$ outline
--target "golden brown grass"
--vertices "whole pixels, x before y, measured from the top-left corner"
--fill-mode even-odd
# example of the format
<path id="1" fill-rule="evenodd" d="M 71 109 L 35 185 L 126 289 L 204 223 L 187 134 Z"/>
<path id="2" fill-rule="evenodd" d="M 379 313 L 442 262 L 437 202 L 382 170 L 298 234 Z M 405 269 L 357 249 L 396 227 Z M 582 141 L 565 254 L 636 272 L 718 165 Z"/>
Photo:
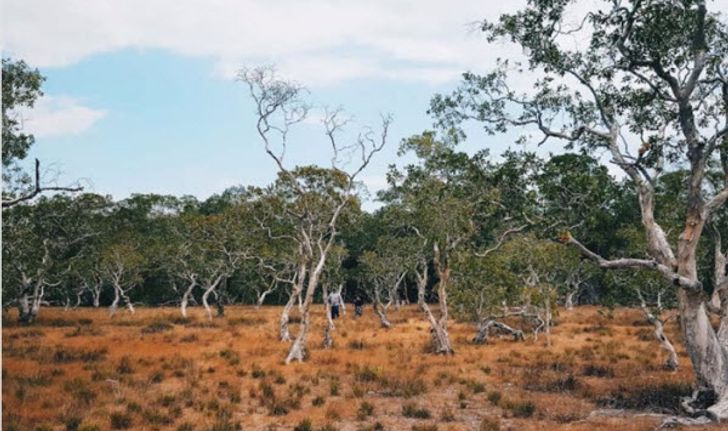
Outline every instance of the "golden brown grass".
<path id="1" fill-rule="evenodd" d="M 592 430 L 606 429 L 635 430 L 654 429 L 660 419 L 644 412 L 671 409 L 676 395 L 690 389 L 691 369 L 682 350 L 680 371 L 674 373 L 661 369 L 663 357 L 656 343 L 647 336 L 638 311 L 620 308 L 610 315 L 588 306 L 560 314 L 552 335 L 552 347 L 546 348 L 544 338 L 519 343 L 503 339 L 481 346 L 471 345 L 472 326 L 453 322 L 449 330 L 457 353 L 452 358 L 425 354 L 429 330 L 416 308 L 409 307 L 389 315 L 394 327 L 384 331 L 369 310 L 358 321 L 347 315 L 337 322 L 334 349 L 321 349 L 322 307 L 315 309 L 307 363 L 286 365 L 281 362 L 288 345 L 275 340 L 279 307 L 239 307 L 228 307 L 227 316 L 207 325 L 199 310 L 191 310 L 192 319 L 180 320 L 176 308 L 142 309 L 135 315 L 121 314 L 110 320 L 104 310 L 76 310 L 44 309 L 36 326 L 16 327 L 13 312 L 3 316 L 3 430 L 67 429 L 92 430 L 128 429 L 202 431 L 290 429 L 335 430 L 479 430 Z M 601 408 L 631 406 L 642 410 L 612 416 L 589 414 Z M 675 323 L 669 323 L 668 332 L 678 343 Z"/>

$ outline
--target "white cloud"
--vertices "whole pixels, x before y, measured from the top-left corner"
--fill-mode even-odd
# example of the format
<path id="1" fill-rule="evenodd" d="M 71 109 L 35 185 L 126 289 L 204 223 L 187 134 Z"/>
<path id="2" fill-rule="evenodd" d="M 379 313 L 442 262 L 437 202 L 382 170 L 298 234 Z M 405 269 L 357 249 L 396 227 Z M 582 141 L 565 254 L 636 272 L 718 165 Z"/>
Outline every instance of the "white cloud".
<path id="1" fill-rule="evenodd" d="M 98 121 L 107 115 L 107 111 L 94 109 L 82 105 L 74 98 L 44 96 L 37 101 L 33 109 L 20 112 L 25 130 L 40 138 L 47 137 L 54 137 L 66 135 L 77 135 L 89 129 Z"/>
<path id="2" fill-rule="evenodd" d="M 467 29 L 470 23 L 485 18 L 496 19 L 500 13 L 518 8 L 524 1 L 500 2 L 454 0 L 449 2 L 416 0 L 374 0 L 363 2 L 335 0 L 184 0 L 63 0 L 3 0 L 3 49 L 40 67 L 66 66 L 92 55 L 127 48 L 158 48 L 189 56 L 211 56 L 217 60 L 217 70 L 227 74 L 244 64 L 277 63 L 283 73 L 310 85 L 327 85 L 348 79 L 369 77 L 437 83 L 457 79 L 462 71 L 491 64 L 496 56 L 509 54 L 506 46 L 486 45 L 478 33 Z"/>

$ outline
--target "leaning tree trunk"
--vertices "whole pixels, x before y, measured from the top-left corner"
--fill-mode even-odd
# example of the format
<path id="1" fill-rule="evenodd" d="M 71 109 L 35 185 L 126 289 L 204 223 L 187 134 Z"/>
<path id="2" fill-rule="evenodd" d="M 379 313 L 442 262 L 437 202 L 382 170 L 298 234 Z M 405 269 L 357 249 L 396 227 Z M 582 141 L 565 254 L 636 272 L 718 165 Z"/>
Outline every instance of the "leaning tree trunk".
<path id="1" fill-rule="evenodd" d="M 438 321 L 435 318 L 425 300 L 425 290 L 428 278 L 427 275 L 427 267 L 425 264 L 421 274 L 416 274 L 418 291 L 418 303 L 421 310 L 430 324 L 433 346 L 433 352 L 439 354 L 450 354 L 454 353 L 450 344 L 448 332 L 446 328 L 442 327 Z"/>
<path id="2" fill-rule="evenodd" d="M 223 275 L 221 275 L 216 278 L 206 287 L 202 297 L 203 306 L 204 306 L 208 320 L 210 322 L 213 320 L 212 311 L 208 300 L 209 296 L 213 293 L 219 284 L 223 277 Z"/>
<path id="3" fill-rule="evenodd" d="M 308 282 L 305 298 L 301 306 L 302 310 L 301 324 L 299 328 L 299 333 L 291 346 L 285 361 L 287 365 L 294 360 L 301 362 L 305 359 L 307 353 L 305 349 L 306 338 L 310 325 L 310 308 L 318 281 L 319 276 L 325 262 L 325 255 L 320 260 L 315 270 L 311 272 Z"/>
<path id="4" fill-rule="evenodd" d="M 279 320 L 279 337 L 280 341 L 291 342 L 289 327 L 290 313 L 294 306 L 296 301 L 300 296 L 303 289 L 306 275 L 306 264 L 304 260 L 299 264 L 299 268 L 295 278 L 295 282 L 292 289 L 288 300 L 284 307 Z"/>
<path id="5" fill-rule="evenodd" d="M 384 310 L 387 308 L 382 305 L 381 301 L 379 288 L 375 285 L 374 292 L 374 305 L 375 311 L 380 320 L 380 323 L 383 328 L 390 328 L 391 324 L 388 320 Z"/>
<path id="6" fill-rule="evenodd" d="M 664 332 L 663 322 L 651 312 L 640 295 L 641 305 L 642 310 L 645 316 L 646 321 L 654 327 L 654 334 L 661 347 L 667 352 L 667 357 L 664 364 L 664 367 L 669 370 L 674 371 L 678 369 L 678 357 L 675 349 L 673 345 L 667 337 Z"/>
<path id="7" fill-rule="evenodd" d="M 115 283 L 113 284 L 114 290 L 114 298 L 112 302 L 109 307 L 109 316 L 112 317 L 114 316 L 118 309 L 118 305 L 121 299 L 120 291 L 121 289 L 119 285 Z"/>
<path id="8" fill-rule="evenodd" d="M 189 302 L 191 296 L 194 289 L 197 285 L 196 281 L 193 280 L 187 287 L 182 296 L 180 304 L 180 312 L 183 318 L 187 318 L 188 317 L 187 313 L 187 309 Z"/>
<path id="9" fill-rule="evenodd" d="M 132 301 L 131 301 L 129 296 L 125 293 L 127 292 L 122 291 L 122 294 L 127 308 L 131 314 L 135 314 L 135 308 Z"/>
<path id="10" fill-rule="evenodd" d="M 492 318 L 484 319 L 478 323 L 476 335 L 473 339 L 473 344 L 483 344 L 487 343 L 491 328 L 494 328 L 503 333 L 510 334 L 513 338 L 514 341 L 522 341 L 525 339 L 523 331 L 513 328 L 506 324 L 498 321 Z"/>
<path id="11" fill-rule="evenodd" d="M 290 342 L 289 324 L 290 316 L 290 312 L 295 304 L 296 299 L 295 288 L 294 286 L 294 292 L 291 293 L 287 302 L 284 307 L 279 320 L 279 337 L 280 341 Z"/>

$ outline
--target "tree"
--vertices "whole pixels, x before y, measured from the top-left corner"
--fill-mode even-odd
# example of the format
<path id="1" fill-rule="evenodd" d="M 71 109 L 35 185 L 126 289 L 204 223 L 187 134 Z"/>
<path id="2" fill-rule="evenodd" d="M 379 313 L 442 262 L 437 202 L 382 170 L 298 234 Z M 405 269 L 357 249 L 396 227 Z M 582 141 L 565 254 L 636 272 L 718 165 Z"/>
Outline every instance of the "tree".
<path id="1" fill-rule="evenodd" d="M 719 14 L 708 11 L 705 0 L 676 1 L 658 0 L 607 3 L 605 8 L 589 11 L 577 27 L 567 25 L 565 17 L 575 3 L 570 1 L 531 0 L 522 11 L 501 17 L 497 23 L 485 22 L 482 28 L 491 40 L 505 38 L 520 46 L 528 59 L 528 68 L 541 74 L 531 94 L 521 94 L 509 86 L 509 79 L 520 70 L 503 61 L 488 75 L 465 74 L 463 86 L 450 96 L 433 98 L 432 108 L 442 126 L 455 129 L 461 121 L 472 118 L 482 122 L 489 133 L 503 132 L 512 127 L 527 128 L 542 136 L 541 142 L 556 140 L 566 142 L 565 148 L 606 149 L 613 163 L 627 175 L 638 198 L 648 257 L 608 259 L 590 249 L 567 231 L 561 237 L 603 268 L 642 268 L 657 271 L 676 291 L 683 339 L 695 373 L 695 395 L 683 405 L 693 413 L 702 412 L 718 420 L 728 419 L 728 340 L 718 337 L 728 331 L 715 330 L 709 321 L 705 283 L 699 279 L 697 263 L 698 249 L 705 225 L 721 211 L 728 196 L 728 32 Z M 672 244 L 655 216 L 655 181 L 673 167 L 682 165 L 689 171 L 684 193 L 681 234 Z M 720 165 L 721 181 L 712 183 L 706 176 L 706 167 Z M 562 42 L 582 36 L 588 43 L 576 47 Z M 721 319 L 721 328 L 728 324 L 728 319 Z"/>
<path id="2" fill-rule="evenodd" d="M 300 99 L 304 89 L 297 84 L 279 79 L 272 68 L 243 69 L 239 74 L 239 79 L 247 86 L 254 105 L 256 117 L 256 128 L 265 150 L 274 162 L 279 172 L 277 185 L 285 210 L 295 221 L 293 232 L 287 236 L 296 244 L 299 252 L 297 280 L 292 296 L 301 294 L 305 281 L 306 289 L 302 306 L 302 321 L 298 334 L 290 348 L 285 362 L 302 361 L 306 355 L 305 344 L 310 322 L 309 309 L 330 252 L 336 241 L 338 221 L 345 209 L 355 204 L 356 180 L 372 159 L 385 145 L 391 119 L 383 116 L 381 133 L 377 137 L 371 128 L 363 130 L 351 145 L 343 145 L 340 141 L 340 133 L 350 120 L 343 117 L 340 110 L 328 112 L 322 122 L 326 138 L 332 149 L 331 170 L 311 166 L 290 169 L 283 163 L 291 127 L 304 120 L 310 107 Z M 348 172 L 342 168 L 342 160 L 358 160 Z"/>
<path id="3" fill-rule="evenodd" d="M 92 226 L 83 219 L 87 208 L 84 200 L 57 195 L 43 198 L 31 206 L 17 206 L 5 212 L 3 216 L 3 297 L 14 300 L 19 310 L 19 322 L 24 323 L 32 323 L 36 318 L 46 295 L 54 293 L 55 289 L 67 281 L 72 269 L 72 262 L 81 252 L 87 242 L 97 235 Z"/>
<path id="4" fill-rule="evenodd" d="M 5 209 L 29 200 L 46 191 L 64 191 L 73 192 L 80 191 L 81 187 L 58 187 L 41 184 L 41 173 L 40 162 L 36 158 L 33 178 L 24 173 L 16 163 L 26 158 L 29 150 L 35 140 L 33 135 L 23 131 L 23 121 L 19 109 L 29 109 L 33 107 L 38 98 L 43 95 L 41 87 L 45 79 L 37 69 L 33 69 L 20 59 L 16 61 L 9 58 L 2 58 L 2 147 L 3 189 L 2 208 Z"/>
<path id="5" fill-rule="evenodd" d="M 113 317 L 118 309 L 119 302 L 123 301 L 130 313 L 135 314 L 135 307 L 128 293 L 142 282 L 142 272 L 145 262 L 144 256 L 141 252 L 139 242 L 131 235 L 127 233 L 121 233 L 108 242 L 102 252 L 100 260 L 100 271 L 102 275 L 112 286 L 114 293 L 114 298 L 109 307 L 109 315 Z"/>
<path id="6" fill-rule="evenodd" d="M 391 187 L 379 196 L 392 208 L 391 217 L 419 238 L 418 264 L 414 264 L 418 289 L 418 300 L 420 307 L 431 326 L 434 353 L 453 354 L 447 330 L 448 320 L 447 294 L 452 270 L 451 259 L 454 254 L 469 245 L 485 249 L 486 244 L 493 247 L 482 252 L 482 257 L 497 249 L 510 234 L 522 230 L 525 226 L 512 226 L 520 218 L 505 214 L 512 210 L 501 203 L 499 177 L 487 159 L 487 153 L 481 152 L 471 157 L 464 153 L 454 151 L 430 131 L 402 142 L 401 152 L 412 150 L 420 159 L 420 163 L 407 165 L 404 173 L 393 167 L 387 177 Z M 425 289 L 428 283 L 430 262 L 437 278 L 436 288 L 439 308 L 439 318 L 435 317 L 425 299 Z M 504 230 L 499 239 L 496 235 L 496 229 Z"/>

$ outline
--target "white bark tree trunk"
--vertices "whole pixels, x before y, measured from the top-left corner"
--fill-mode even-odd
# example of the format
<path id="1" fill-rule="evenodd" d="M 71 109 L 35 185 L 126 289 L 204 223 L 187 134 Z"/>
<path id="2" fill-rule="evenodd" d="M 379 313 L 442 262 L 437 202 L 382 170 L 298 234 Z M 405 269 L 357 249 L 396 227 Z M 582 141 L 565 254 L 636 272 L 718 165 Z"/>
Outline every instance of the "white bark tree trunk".
<path id="1" fill-rule="evenodd" d="M 301 306 L 302 310 L 301 323 L 298 334 L 291 346 L 285 361 L 287 365 L 294 360 L 301 362 L 305 359 L 307 353 L 305 349 L 306 338 L 310 325 L 310 305 L 312 302 L 319 276 L 325 262 L 325 256 L 323 256 L 317 268 L 312 271 L 308 281 L 305 298 Z"/>
<path id="2" fill-rule="evenodd" d="M 332 333 L 335 328 L 331 312 L 331 305 L 328 300 L 328 289 L 325 283 L 322 286 L 323 300 L 324 304 L 326 320 L 326 324 L 324 328 L 324 333 L 322 345 L 326 349 L 333 347 L 333 340 Z"/>
<path id="3" fill-rule="evenodd" d="M 663 349 L 668 353 L 664 363 L 665 368 L 672 371 L 676 371 L 679 365 L 676 351 L 673 345 L 664 333 L 664 322 L 661 320 L 651 312 L 639 291 L 638 294 L 641 304 L 641 308 L 645 317 L 646 321 L 654 327 L 654 333 L 656 338 L 662 349 Z"/>
<path id="4" fill-rule="evenodd" d="M 220 274 L 211 281 L 208 285 L 204 287 L 204 292 L 202 296 L 202 300 L 206 313 L 208 321 L 213 321 L 212 311 L 208 300 L 209 296 L 213 293 L 218 286 L 222 280 L 225 274 Z"/>
<path id="5" fill-rule="evenodd" d="M 385 311 L 387 309 L 382 305 L 380 291 L 379 286 L 375 286 L 374 291 L 374 305 L 375 311 L 379 318 L 381 326 L 387 329 L 391 327 L 391 324 L 387 318 Z"/>
<path id="6" fill-rule="evenodd" d="M 514 341 L 522 341 L 525 339 L 523 331 L 513 328 L 506 324 L 498 321 L 493 318 L 490 318 L 479 321 L 476 334 L 472 341 L 476 344 L 483 344 L 487 343 L 490 330 L 494 328 L 501 332 L 506 333 L 512 336 Z"/>
<path id="7" fill-rule="evenodd" d="M 118 309 L 118 305 L 120 301 L 121 297 L 120 292 L 120 287 L 115 283 L 113 284 L 114 290 L 114 298 L 112 302 L 109 307 L 109 317 L 113 317 Z"/>
<path id="8" fill-rule="evenodd" d="M 196 277 L 191 279 L 189 284 L 183 294 L 180 304 L 180 312 L 183 318 L 188 318 L 187 312 L 187 308 L 189 303 L 190 298 L 195 287 L 197 286 Z"/>
<path id="9" fill-rule="evenodd" d="M 290 313 L 294 306 L 297 298 L 300 298 L 300 295 L 303 289 L 307 271 L 306 261 L 302 260 L 299 264 L 298 272 L 296 273 L 295 282 L 293 285 L 289 298 L 283 309 L 279 322 L 279 341 L 290 342 L 289 322 L 290 318 Z"/>
<path id="10" fill-rule="evenodd" d="M 417 285 L 418 291 L 418 303 L 421 310 L 424 314 L 431 327 L 431 333 L 434 353 L 441 354 L 450 354 L 454 353 L 449 340 L 449 336 L 446 328 L 441 326 L 440 322 L 436 320 L 425 300 L 425 291 L 428 279 L 427 273 L 428 269 L 425 261 L 421 265 L 420 270 L 416 272 Z"/>

